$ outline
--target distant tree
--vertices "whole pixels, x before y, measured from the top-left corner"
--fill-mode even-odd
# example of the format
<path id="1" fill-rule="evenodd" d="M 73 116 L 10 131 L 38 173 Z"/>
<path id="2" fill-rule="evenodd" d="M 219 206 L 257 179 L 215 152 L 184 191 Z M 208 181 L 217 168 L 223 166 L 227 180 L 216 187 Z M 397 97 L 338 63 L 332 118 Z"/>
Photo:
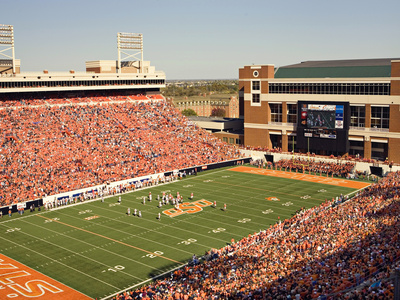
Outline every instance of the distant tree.
<path id="1" fill-rule="evenodd" d="M 184 80 L 177 83 L 168 83 L 166 87 L 162 89 L 162 93 L 165 97 L 196 96 L 200 94 L 212 94 L 216 93 L 225 94 L 233 94 L 238 93 L 238 80 Z"/>
<path id="2" fill-rule="evenodd" d="M 186 109 L 182 111 L 182 114 L 186 116 L 197 116 L 197 113 L 192 109 Z"/>
<path id="3" fill-rule="evenodd" d="M 213 108 L 211 114 L 211 116 L 218 117 L 225 117 L 225 109 L 221 108 Z"/>

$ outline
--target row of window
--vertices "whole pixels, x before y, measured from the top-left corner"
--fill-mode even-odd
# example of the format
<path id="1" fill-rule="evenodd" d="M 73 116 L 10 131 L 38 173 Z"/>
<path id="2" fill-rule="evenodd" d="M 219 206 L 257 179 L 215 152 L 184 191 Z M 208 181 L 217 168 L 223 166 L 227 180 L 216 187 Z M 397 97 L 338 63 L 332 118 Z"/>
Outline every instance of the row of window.
<path id="1" fill-rule="evenodd" d="M 205 100 L 203 101 L 195 101 L 179 102 L 175 104 L 178 106 L 192 106 L 196 105 L 200 106 L 207 105 L 221 105 L 228 106 L 229 104 L 229 102 L 221 101 L 211 101 Z"/>
<path id="2" fill-rule="evenodd" d="M 390 107 L 371 106 L 371 128 L 375 128 L 388 129 L 389 127 Z M 365 127 L 365 106 L 350 106 L 350 113 L 351 117 L 350 126 L 355 127 Z M 282 122 L 282 104 L 276 103 L 270 103 L 269 106 L 270 108 L 271 122 Z M 287 104 L 287 123 L 297 123 L 297 104 Z M 258 96 L 256 99 L 259 104 L 259 94 L 252 94 Z"/>
<path id="3" fill-rule="evenodd" d="M 63 81 L 32 81 L 10 82 L 0 82 L 0 88 L 17 88 L 56 87 L 71 87 L 82 86 L 86 87 L 93 86 L 104 86 L 127 85 L 165 85 L 165 79 L 138 79 L 136 80 L 85 80 Z"/>
<path id="4" fill-rule="evenodd" d="M 239 144 L 237 145 L 241 144 L 240 139 L 230 138 L 229 139 L 229 144 Z M 227 137 L 223 137 L 223 141 L 227 143 L 228 143 L 228 139 Z"/>
<path id="5" fill-rule="evenodd" d="M 390 95 L 390 83 L 269 83 L 269 93 L 280 94 L 334 94 L 357 95 Z M 252 90 L 260 90 L 260 81 L 252 81 Z"/>
<path id="6" fill-rule="evenodd" d="M 367 95 L 390 95 L 390 83 L 269 83 L 269 93 L 308 94 L 344 94 Z M 261 81 L 252 81 L 252 91 L 260 91 Z"/>
<path id="7" fill-rule="evenodd" d="M 388 129 L 389 127 L 390 107 L 380 107 L 372 106 L 371 109 L 371 128 L 375 128 Z M 365 127 L 365 106 L 350 106 L 351 116 L 350 126 L 355 127 Z"/>
<path id="8" fill-rule="evenodd" d="M 282 122 L 282 104 L 278 104 L 273 103 L 269 104 L 270 108 L 271 116 L 271 122 Z M 287 123 L 297 123 L 297 104 L 287 104 Z"/>

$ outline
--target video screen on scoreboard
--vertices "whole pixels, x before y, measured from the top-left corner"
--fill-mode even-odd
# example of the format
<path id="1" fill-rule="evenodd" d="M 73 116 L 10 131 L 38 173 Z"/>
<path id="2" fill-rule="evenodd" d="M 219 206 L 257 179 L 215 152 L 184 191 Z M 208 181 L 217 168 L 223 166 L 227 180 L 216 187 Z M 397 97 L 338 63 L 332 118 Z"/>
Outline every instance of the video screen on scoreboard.
<path id="1" fill-rule="evenodd" d="M 329 103 L 310 101 L 299 101 L 298 106 L 299 118 L 297 139 L 300 141 L 299 145 L 304 147 L 306 142 L 308 147 L 310 147 L 310 142 L 313 148 L 317 150 L 330 150 L 347 152 L 349 143 L 348 141 L 349 111 L 349 102 L 333 102 Z"/>
<path id="2" fill-rule="evenodd" d="M 343 129 L 344 111 L 344 105 L 337 105 L 315 104 L 301 104 L 301 124 L 306 126 L 308 128 L 314 128 L 337 129 Z"/>

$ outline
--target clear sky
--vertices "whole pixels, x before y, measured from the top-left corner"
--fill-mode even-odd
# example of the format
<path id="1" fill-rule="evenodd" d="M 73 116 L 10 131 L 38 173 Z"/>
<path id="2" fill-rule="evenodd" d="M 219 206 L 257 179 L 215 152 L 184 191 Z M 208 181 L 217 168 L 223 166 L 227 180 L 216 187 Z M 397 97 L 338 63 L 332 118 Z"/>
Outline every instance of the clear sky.
<path id="1" fill-rule="evenodd" d="M 400 57 L 400 0 L 363 1 L 357 0 L 336 1 L 316 0 L 284 0 L 278 1 L 256 0 L 201 0 L 197 1 L 185 0 L 106 0 L 0 0 L 0 24 L 14 25 L 16 59 L 21 59 L 21 71 L 52 71 L 85 70 L 85 60 L 117 60 L 117 32 L 143 33 L 144 39 L 144 60 L 150 60 L 152 65 L 166 73 L 167 79 L 238 79 L 238 69 L 246 65 L 257 64 L 272 64 L 282 66 L 309 60 L 320 60 Z"/>

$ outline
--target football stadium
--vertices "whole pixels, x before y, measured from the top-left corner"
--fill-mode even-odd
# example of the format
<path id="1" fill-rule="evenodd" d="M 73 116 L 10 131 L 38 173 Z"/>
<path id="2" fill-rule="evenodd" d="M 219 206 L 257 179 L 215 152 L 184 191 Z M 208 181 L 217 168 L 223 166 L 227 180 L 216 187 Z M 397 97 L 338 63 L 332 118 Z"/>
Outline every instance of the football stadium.
<path id="1" fill-rule="evenodd" d="M 0 25 L 0 40 L 5 58 L 0 61 L 0 240 L 0 299 L 328 299 L 392 299 L 399 297 L 400 229 L 399 172 L 395 121 L 386 122 L 385 111 L 396 117 L 398 113 L 398 61 L 392 59 L 392 76 L 382 81 L 382 99 L 393 103 L 381 103 L 380 127 L 371 127 L 371 117 L 364 118 L 367 129 L 355 129 L 353 113 L 376 111 L 375 96 L 362 105 L 360 96 L 318 97 L 314 94 L 305 96 L 304 86 L 312 87 L 307 80 L 294 79 L 292 70 L 281 70 L 289 79 L 277 79 L 279 71 L 270 66 L 249 66 L 239 70 L 239 100 L 244 121 L 245 144 L 241 147 L 224 142 L 181 114 L 160 92 L 166 83 L 166 75 L 143 59 L 143 34 L 117 33 L 118 60 L 86 61 L 86 71 L 21 73 L 21 61 L 14 58 L 14 31 L 11 25 Z M 296 81 L 296 93 L 288 93 L 289 80 Z M 363 145 L 354 144 L 362 138 Z"/>

